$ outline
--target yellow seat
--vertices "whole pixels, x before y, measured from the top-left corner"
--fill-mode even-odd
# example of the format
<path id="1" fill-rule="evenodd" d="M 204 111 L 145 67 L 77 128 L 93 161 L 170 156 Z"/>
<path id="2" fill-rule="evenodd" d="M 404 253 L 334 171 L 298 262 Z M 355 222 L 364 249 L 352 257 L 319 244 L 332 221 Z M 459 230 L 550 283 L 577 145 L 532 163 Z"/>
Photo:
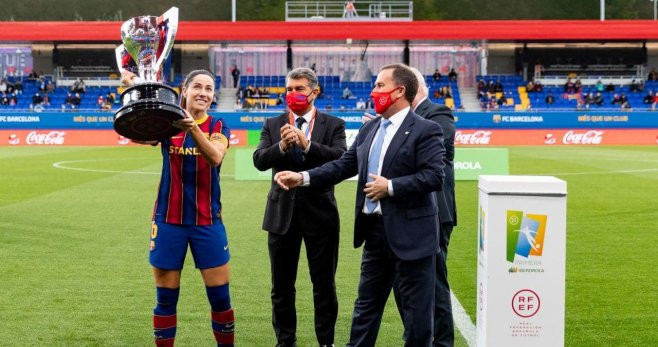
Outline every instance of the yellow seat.
<path id="1" fill-rule="evenodd" d="M 454 108 L 454 99 L 452 98 L 446 98 L 445 103 L 446 106 L 452 109 Z"/>
<path id="2" fill-rule="evenodd" d="M 526 91 L 526 87 L 524 86 L 519 86 L 517 89 L 520 95 L 521 94 L 528 92 Z"/>
<path id="3" fill-rule="evenodd" d="M 497 92 L 496 91 L 495 96 L 496 99 L 500 99 L 503 94 L 502 92 Z"/>
<path id="4" fill-rule="evenodd" d="M 515 107 L 515 111 L 521 111 L 526 109 L 526 107 L 524 105 L 520 104 L 516 104 Z"/>
<path id="5" fill-rule="evenodd" d="M 505 101 L 507 101 L 507 105 L 512 106 L 510 105 L 514 105 L 514 102 L 513 98 L 509 98 Z"/>
<path id="6" fill-rule="evenodd" d="M 278 100 L 274 99 L 270 98 L 269 100 L 268 98 L 268 105 L 271 106 L 276 106 L 276 101 Z"/>

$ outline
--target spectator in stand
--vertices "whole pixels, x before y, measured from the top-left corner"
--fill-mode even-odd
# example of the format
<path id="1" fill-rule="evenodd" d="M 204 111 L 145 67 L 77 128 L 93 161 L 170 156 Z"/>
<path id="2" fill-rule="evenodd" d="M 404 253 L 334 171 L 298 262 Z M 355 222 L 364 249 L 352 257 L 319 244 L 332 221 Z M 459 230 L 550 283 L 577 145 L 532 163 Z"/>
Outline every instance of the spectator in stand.
<path id="1" fill-rule="evenodd" d="M 577 78 L 575 82 L 574 83 L 574 93 L 581 93 L 582 91 L 582 83 L 580 79 L 581 78 Z"/>
<path id="2" fill-rule="evenodd" d="M 356 109 L 359 110 L 365 110 L 366 106 L 365 101 L 364 102 L 363 98 L 359 98 L 359 99 L 356 104 Z"/>
<path id="3" fill-rule="evenodd" d="M 567 80 L 567 81 L 564 86 L 564 93 L 571 94 L 573 94 L 575 90 L 574 84 L 572 81 L 570 77 Z"/>
<path id="4" fill-rule="evenodd" d="M 652 103 L 651 110 L 655 110 L 656 106 L 658 103 L 658 92 L 657 92 L 655 93 L 654 94 L 653 101 Z"/>
<path id="5" fill-rule="evenodd" d="M 277 107 L 279 105 L 283 105 L 285 103 L 284 99 L 283 94 L 278 94 L 276 103 Z"/>
<path id="6" fill-rule="evenodd" d="M 45 93 L 54 93 L 55 91 L 55 87 L 54 83 L 50 80 L 46 80 L 45 83 Z"/>
<path id="7" fill-rule="evenodd" d="M 638 92 L 638 84 L 635 79 L 633 79 L 629 87 L 629 91 L 632 92 Z"/>
<path id="8" fill-rule="evenodd" d="M 253 86 L 249 85 L 248 84 L 246 91 L 246 98 L 252 98 L 254 93 L 254 90 Z"/>
<path id="9" fill-rule="evenodd" d="M 241 99 L 236 99 L 236 102 L 234 106 L 234 111 L 241 111 L 243 107 L 243 105 L 241 101 Z"/>
<path id="10" fill-rule="evenodd" d="M 47 94 L 43 94 L 43 101 L 41 103 L 42 106 L 50 106 L 50 96 Z"/>
<path id="11" fill-rule="evenodd" d="M 73 93 L 85 93 L 86 91 L 86 87 L 84 81 L 80 78 L 78 78 L 71 87 L 70 90 Z"/>
<path id="12" fill-rule="evenodd" d="M 23 87 L 22 83 L 20 79 L 19 79 L 15 81 L 14 86 L 14 87 L 16 94 L 20 94 L 19 95 L 23 93 Z"/>
<path id="13" fill-rule="evenodd" d="M 545 98 L 545 103 L 550 106 L 551 104 L 552 106 L 555 102 L 555 99 L 553 95 L 549 92 Z"/>
<path id="14" fill-rule="evenodd" d="M 367 110 L 371 110 L 374 109 L 374 105 L 372 99 L 373 98 L 367 98 L 365 107 Z"/>
<path id="15" fill-rule="evenodd" d="M 97 99 L 97 106 L 102 109 L 104 107 L 105 103 L 105 97 L 103 95 L 99 95 Z"/>
<path id="16" fill-rule="evenodd" d="M 39 80 L 39 86 L 38 91 L 44 93 L 46 92 L 46 81 L 44 77 L 40 77 Z"/>
<path id="17" fill-rule="evenodd" d="M 440 80 L 442 76 L 439 70 L 440 69 L 435 69 L 435 71 L 433 75 L 433 77 L 432 75 L 434 81 L 438 81 Z M 483 81 L 481 80 L 481 82 L 485 82 Z"/>
<path id="18" fill-rule="evenodd" d="M 450 86 L 445 86 L 441 89 L 443 89 L 443 96 L 446 98 L 452 98 L 452 91 Z"/>
<path id="19" fill-rule="evenodd" d="M 621 103 L 621 109 L 626 109 L 630 110 L 632 108 L 630 102 L 628 101 L 626 101 Z"/>
<path id="20" fill-rule="evenodd" d="M 62 109 L 64 109 L 67 107 L 68 107 L 72 109 L 74 108 L 73 101 L 73 95 L 69 92 L 66 97 L 65 99 L 65 103 L 62 105 Z"/>
<path id="21" fill-rule="evenodd" d="M 3 78 L 0 82 L 0 93 L 6 93 L 8 89 L 8 84 L 7 80 Z"/>
<path id="22" fill-rule="evenodd" d="M 485 81 L 481 79 L 478 83 L 477 86 L 478 95 L 479 95 L 486 92 L 486 83 Z"/>
<path id="23" fill-rule="evenodd" d="M 595 104 L 595 102 L 596 100 L 593 92 L 589 92 L 585 98 L 584 103 L 585 101 L 585 106 L 588 110 L 590 106 L 590 105 Z"/>
<path id="24" fill-rule="evenodd" d="M 354 3 L 354 1 L 345 1 L 344 6 L 343 18 L 350 18 L 357 17 L 358 15 Z"/>
<path id="25" fill-rule="evenodd" d="M 655 81 L 658 80 L 658 72 L 656 72 L 655 68 L 652 68 L 652 69 L 648 75 L 647 80 L 651 81 Z"/>
<path id="26" fill-rule="evenodd" d="M 79 93 L 75 93 L 75 94 L 72 98 L 72 104 L 73 108 L 79 108 L 79 107 L 81 103 L 81 97 Z"/>
<path id="27" fill-rule="evenodd" d="M 28 77 L 29 80 L 38 80 L 40 76 L 39 75 L 34 69 L 33 71 L 31 71 Z"/>
<path id="28" fill-rule="evenodd" d="M 646 96 L 644 97 L 643 102 L 643 103 L 648 105 L 653 103 L 654 94 L 652 90 L 649 90 Z"/>
<path id="29" fill-rule="evenodd" d="M 535 91 L 535 83 L 534 85 L 533 80 L 529 80 L 526 86 L 526 92 L 530 93 Z"/>
<path id="30" fill-rule="evenodd" d="M 344 99 L 348 99 L 352 97 L 352 93 L 348 87 L 349 86 L 346 86 L 343 91 L 342 94 L 342 98 Z"/>
<path id="31" fill-rule="evenodd" d="M 628 103 L 628 99 L 625 93 L 621 93 L 621 95 L 619 99 L 622 106 L 622 108 L 624 104 Z"/>
<path id="32" fill-rule="evenodd" d="M 494 92 L 498 93 L 499 92 L 503 92 L 503 86 L 499 79 L 495 83 L 494 88 Z"/>
<path id="33" fill-rule="evenodd" d="M 619 95 L 620 94 L 615 93 L 611 102 L 612 105 L 621 105 L 621 99 Z"/>
<path id="34" fill-rule="evenodd" d="M 457 81 L 458 75 L 454 68 L 451 68 L 450 72 L 449 72 L 448 76 L 451 82 L 452 81 Z"/>
<path id="35" fill-rule="evenodd" d="M 12 94 L 10 98 L 9 104 L 13 106 L 18 104 L 18 100 L 16 92 Z"/>
<path id="36" fill-rule="evenodd" d="M 498 107 L 505 106 L 507 103 L 507 99 L 505 95 L 503 93 L 500 98 L 497 99 L 497 105 Z"/>
<path id="37" fill-rule="evenodd" d="M 640 80 L 637 84 L 637 88 L 638 92 L 643 92 L 645 88 L 644 80 Z"/>
<path id="38" fill-rule="evenodd" d="M 231 74 L 233 78 L 233 82 L 234 87 L 232 88 L 237 88 L 237 87 L 239 83 L 240 71 L 236 64 L 235 66 L 234 64 L 233 70 L 232 68 Z"/>
<path id="39" fill-rule="evenodd" d="M 610 84 L 607 85 L 605 90 L 607 91 L 605 92 L 614 92 L 615 90 L 615 88 L 611 81 Z"/>
<path id="40" fill-rule="evenodd" d="M 32 109 L 37 106 L 42 104 L 43 100 L 43 99 L 42 95 L 38 92 L 34 94 L 32 98 L 32 102 L 30 106 L 30 109 Z"/>
<path id="41" fill-rule="evenodd" d="M 491 80 L 490 80 L 487 85 L 487 87 L 486 91 L 490 93 L 495 93 L 495 85 L 493 81 Z"/>
<path id="42" fill-rule="evenodd" d="M 115 94 L 110 92 L 108 92 L 105 97 L 106 101 L 106 103 L 110 103 L 108 104 L 113 105 L 115 102 Z"/>
<path id="43" fill-rule="evenodd" d="M 598 106 L 602 106 L 603 104 L 603 97 L 601 93 L 602 92 L 596 92 L 595 97 L 594 103 L 598 105 Z"/>
<path id="44" fill-rule="evenodd" d="M 595 86 L 597 92 L 603 92 L 605 88 L 602 81 L 600 77 L 599 78 Z"/>
<path id="45" fill-rule="evenodd" d="M 542 86 L 541 81 L 536 81 L 534 87 L 534 92 L 542 92 L 543 90 L 543 84 Z"/>
<path id="46" fill-rule="evenodd" d="M 6 92 L 0 92 L 0 104 L 3 105 L 9 105 L 10 99 Z"/>

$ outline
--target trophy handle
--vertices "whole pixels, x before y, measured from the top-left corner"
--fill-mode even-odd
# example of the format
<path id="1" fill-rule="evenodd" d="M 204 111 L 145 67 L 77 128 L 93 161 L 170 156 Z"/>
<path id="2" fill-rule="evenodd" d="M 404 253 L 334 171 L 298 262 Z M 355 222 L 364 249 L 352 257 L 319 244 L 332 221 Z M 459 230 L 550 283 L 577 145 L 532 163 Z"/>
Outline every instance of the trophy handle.
<path id="1" fill-rule="evenodd" d="M 158 26 L 162 26 L 160 30 L 165 30 L 166 32 L 165 42 L 159 44 L 163 45 L 161 52 L 159 49 L 157 50 L 160 51 L 154 66 L 154 71 L 160 72 L 161 68 L 173 47 L 174 39 L 177 31 L 179 10 L 177 7 L 172 7 L 157 19 Z"/>

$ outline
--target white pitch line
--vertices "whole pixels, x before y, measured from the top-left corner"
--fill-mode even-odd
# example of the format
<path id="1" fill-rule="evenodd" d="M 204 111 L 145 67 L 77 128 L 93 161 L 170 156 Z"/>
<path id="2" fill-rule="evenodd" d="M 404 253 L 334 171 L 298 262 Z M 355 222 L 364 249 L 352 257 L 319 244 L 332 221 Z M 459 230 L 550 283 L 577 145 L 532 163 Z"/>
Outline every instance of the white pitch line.
<path id="1" fill-rule="evenodd" d="M 94 169 L 81 168 L 66 166 L 66 164 L 88 162 L 110 161 L 113 160 L 140 159 L 144 158 L 124 158 L 122 159 L 98 159 L 80 160 L 62 161 L 53 163 L 52 166 L 59 169 L 63 169 L 70 170 L 86 172 L 107 173 L 133 174 L 154 175 L 160 175 L 160 172 L 140 171 L 124 171 L 116 170 Z M 232 177 L 235 175 L 229 174 L 220 174 L 220 177 Z"/>
<path id="2" fill-rule="evenodd" d="M 470 318 L 457 298 L 451 290 L 450 294 L 451 298 L 452 311 L 454 324 L 464 338 L 466 343 L 469 347 L 474 347 L 476 344 L 476 329 Z"/>
<path id="3" fill-rule="evenodd" d="M 540 175 L 568 176 L 571 175 L 604 175 L 608 174 L 629 173 L 654 172 L 658 172 L 658 168 L 650 168 L 648 169 L 643 169 L 625 170 L 603 171 L 578 172 L 566 173 L 544 173 Z"/>

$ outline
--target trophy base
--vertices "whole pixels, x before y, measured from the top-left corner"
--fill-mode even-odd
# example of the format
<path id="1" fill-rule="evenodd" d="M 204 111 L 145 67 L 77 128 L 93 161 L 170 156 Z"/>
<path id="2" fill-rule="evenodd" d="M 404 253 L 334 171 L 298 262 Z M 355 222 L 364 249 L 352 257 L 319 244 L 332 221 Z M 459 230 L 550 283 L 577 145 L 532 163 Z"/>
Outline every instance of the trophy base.
<path id="1" fill-rule="evenodd" d="M 153 141 L 162 140 L 180 133 L 182 131 L 172 125 L 172 121 L 183 119 L 185 114 L 181 107 L 175 104 L 176 94 L 174 90 L 165 85 L 157 83 L 147 83 L 133 86 L 122 93 L 123 106 L 114 115 L 114 128 L 117 133 L 129 139 L 141 141 Z"/>

